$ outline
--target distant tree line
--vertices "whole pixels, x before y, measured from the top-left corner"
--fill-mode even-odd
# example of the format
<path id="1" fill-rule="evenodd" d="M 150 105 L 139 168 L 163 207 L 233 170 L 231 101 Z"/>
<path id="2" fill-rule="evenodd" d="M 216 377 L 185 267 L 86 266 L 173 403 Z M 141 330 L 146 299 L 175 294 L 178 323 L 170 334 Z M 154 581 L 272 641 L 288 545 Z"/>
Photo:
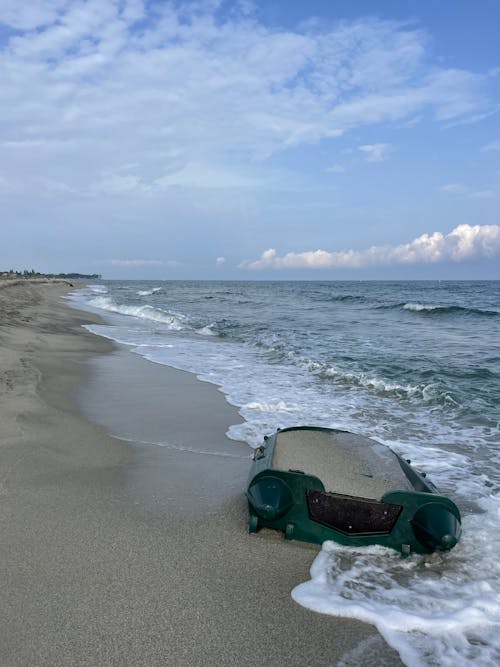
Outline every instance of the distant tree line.
<path id="1" fill-rule="evenodd" d="M 20 271 L 11 269 L 0 274 L 4 277 L 21 278 L 31 278 L 35 277 L 46 278 L 75 279 L 100 279 L 102 278 L 101 274 L 64 273 L 55 274 L 51 273 L 42 273 L 38 272 L 33 269 Z"/>

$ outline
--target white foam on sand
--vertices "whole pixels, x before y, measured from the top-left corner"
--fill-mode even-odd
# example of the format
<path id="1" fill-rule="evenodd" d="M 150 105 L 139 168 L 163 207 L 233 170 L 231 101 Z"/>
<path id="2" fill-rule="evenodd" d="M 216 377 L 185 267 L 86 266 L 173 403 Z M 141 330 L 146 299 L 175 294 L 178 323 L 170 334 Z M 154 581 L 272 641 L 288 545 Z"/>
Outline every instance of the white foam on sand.
<path id="1" fill-rule="evenodd" d="M 404 663 L 410 667 L 463 667 L 475 665 L 496 667 L 500 662 L 500 567 L 497 538 L 500 498 L 492 498 L 485 502 L 490 511 L 482 515 L 484 522 L 481 528 L 477 529 L 478 518 L 470 516 L 463 520 L 464 535 L 457 548 L 448 553 L 403 558 L 394 551 L 380 547 L 355 548 L 343 547 L 333 542 L 325 542 L 311 569 L 311 580 L 296 587 L 292 592 L 293 599 L 300 604 L 317 612 L 353 618 L 375 625 L 388 644 L 398 651 Z M 479 555 L 477 568 L 466 566 L 473 561 Z M 477 554 L 479 547 L 484 553 Z"/>

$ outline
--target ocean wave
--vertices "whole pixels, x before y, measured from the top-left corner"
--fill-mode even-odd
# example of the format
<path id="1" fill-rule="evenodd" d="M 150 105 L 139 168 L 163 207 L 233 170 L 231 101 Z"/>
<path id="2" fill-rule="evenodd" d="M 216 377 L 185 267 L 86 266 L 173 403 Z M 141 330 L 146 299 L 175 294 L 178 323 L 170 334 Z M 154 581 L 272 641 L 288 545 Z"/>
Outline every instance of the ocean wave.
<path id="1" fill-rule="evenodd" d="M 490 317 L 495 317 L 500 315 L 500 311 L 495 311 L 463 307 L 455 305 L 448 306 L 416 303 L 408 302 L 409 303 L 399 304 L 395 307 L 408 311 L 425 314 L 459 314 L 476 315 Z"/>
<path id="2" fill-rule="evenodd" d="M 196 333 L 202 335 L 207 336 L 211 336 L 215 337 L 219 335 L 217 331 L 214 328 L 216 327 L 216 323 L 212 323 L 208 325 L 206 325 L 196 330 Z"/>
<path id="3" fill-rule="evenodd" d="M 268 334 L 258 338 L 254 345 L 265 348 L 268 361 L 274 364 L 284 363 L 303 369 L 320 380 L 329 383 L 333 382 L 347 389 L 358 388 L 364 389 L 381 397 L 391 397 L 401 400 L 420 401 L 428 405 L 433 405 L 451 408 L 461 406 L 460 402 L 445 383 L 432 381 L 422 381 L 415 384 L 409 383 L 403 383 L 386 378 L 382 378 L 368 372 L 344 369 L 332 364 L 314 360 L 298 354 L 296 350 L 289 348 L 276 334 Z M 488 379 L 489 375 L 481 373 L 481 377 Z"/>
<path id="4" fill-rule="evenodd" d="M 330 301 L 343 302 L 347 302 L 364 303 L 367 301 L 367 297 L 357 295 L 330 295 L 326 300 Z"/>
<path id="5" fill-rule="evenodd" d="M 89 285 L 88 287 L 92 293 L 99 294 L 106 294 L 108 291 L 107 287 L 103 285 L 96 284 L 94 285 Z"/>
<path id="6" fill-rule="evenodd" d="M 370 390 L 381 396 L 391 396 L 401 399 L 421 399 L 424 403 L 451 407 L 460 405 L 458 401 L 453 397 L 448 389 L 439 383 L 403 384 L 374 376 L 362 372 L 356 373 L 342 370 L 334 366 L 308 360 L 301 362 L 311 373 L 325 380 L 333 380 L 348 387 L 358 387 Z"/>
<path id="7" fill-rule="evenodd" d="M 140 290 L 136 293 L 140 296 L 149 296 L 160 291 L 161 291 L 162 287 L 158 287 L 147 290 Z"/>
<path id="8" fill-rule="evenodd" d="M 285 402 L 281 400 L 274 402 L 262 402 L 254 401 L 250 402 L 243 406 L 243 409 L 256 410 L 264 412 L 294 412 L 298 410 L 298 405 L 289 405 Z"/>
<path id="9" fill-rule="evenodd" d="M 185 317 L 177 313 L 173 313 L 147 305 L 141 306 L 128 306 L 118 304 L 108 297 L 97 297 L 88 303 L 93 306 L 101 309 L 120 314 L 153 321 L 165 324 L 172 330 L 181 330 L 190 328 L 187 324 Z"/>
<path id="10" fill-rule="evenodd" d="M 187 316 L 177 312 L 174 312 L 147 304 L 138 306 L 119 304 L 104 292 L 97 291 L 95 297 L 88 300 L 88 304 L 96 308 L 119 314 L 160 323 L 168 326 L 171 331 L 185 331 L 212 338 L 219 337 L 223 338 L 226 334 L 218 329 L 226 323 L 225 319 L 200 326 L 190 320 Z M 136 292 L 137 294 L 146 295 L 152 294 L 162 289 L 160 286 L 151 290 L 147 290 Z"/>

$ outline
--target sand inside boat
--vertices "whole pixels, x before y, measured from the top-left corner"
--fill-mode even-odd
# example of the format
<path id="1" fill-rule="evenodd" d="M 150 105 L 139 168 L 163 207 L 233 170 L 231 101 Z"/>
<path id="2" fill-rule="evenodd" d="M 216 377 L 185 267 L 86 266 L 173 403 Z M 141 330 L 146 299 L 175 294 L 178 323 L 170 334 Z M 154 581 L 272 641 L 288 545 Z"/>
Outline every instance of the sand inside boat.
<path id="1" fill-rule="evenodd" d="M 379 500 L 386 492 L 394 490 L 414 490 L 403 472 L 395 454 L 390 448 L 368 438 L 347 432 L 297 429 L 278 433 L 273 456 L 273 467 L 288 470 L 299 470 L 307 474 L 316 476 L 323 482 L 326 491 L 369 499 Z"/>

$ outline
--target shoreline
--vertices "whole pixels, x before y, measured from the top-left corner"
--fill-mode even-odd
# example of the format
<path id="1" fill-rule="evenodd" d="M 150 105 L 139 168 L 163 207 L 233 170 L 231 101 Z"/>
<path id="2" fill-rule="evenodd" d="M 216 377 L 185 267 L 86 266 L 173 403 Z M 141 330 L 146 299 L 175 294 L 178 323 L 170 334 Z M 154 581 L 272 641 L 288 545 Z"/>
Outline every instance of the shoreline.
<path id="1" fill-rule="evenodd" d="M 4 577 L 1 617 L 0 662 L 4 665 L 94 665 L 99 664 L 196 665 L 336 665 L 341 658 L 344 665 L 402 665 L 396 652 L 388 647 L 372 626 L 353 620 L 317 614 L 297 605 L 290 596 L 291 589 L 309 577 L 309 568 L 318 550 L 315 546 L 288 542 L 269 530 L 255 536 L 246 534 L 246 506 L 243 493 L 250 462 L 248 445 L 228 440 L 225 435 L 230 417 L 237 413 L 214 386 L 198 381 L 194 375 L 149 362 L 83 329 L 82 325 L 101 321 L 98 316 L 72 308 L 60 299 L 71 288 L 59 285 L 17 285 L 1 292 L 2 323 L 0 329 L 2 381 L 1 434 L 0 446 L 2 558 Z M 163 434 L 166 446 L 139 444 L 141 433 Z M 108 422 L 111 414 L 131 442 L 106 435 L 117 430 Z M 94 409 L 93 422 L 84 417 Z"/>

